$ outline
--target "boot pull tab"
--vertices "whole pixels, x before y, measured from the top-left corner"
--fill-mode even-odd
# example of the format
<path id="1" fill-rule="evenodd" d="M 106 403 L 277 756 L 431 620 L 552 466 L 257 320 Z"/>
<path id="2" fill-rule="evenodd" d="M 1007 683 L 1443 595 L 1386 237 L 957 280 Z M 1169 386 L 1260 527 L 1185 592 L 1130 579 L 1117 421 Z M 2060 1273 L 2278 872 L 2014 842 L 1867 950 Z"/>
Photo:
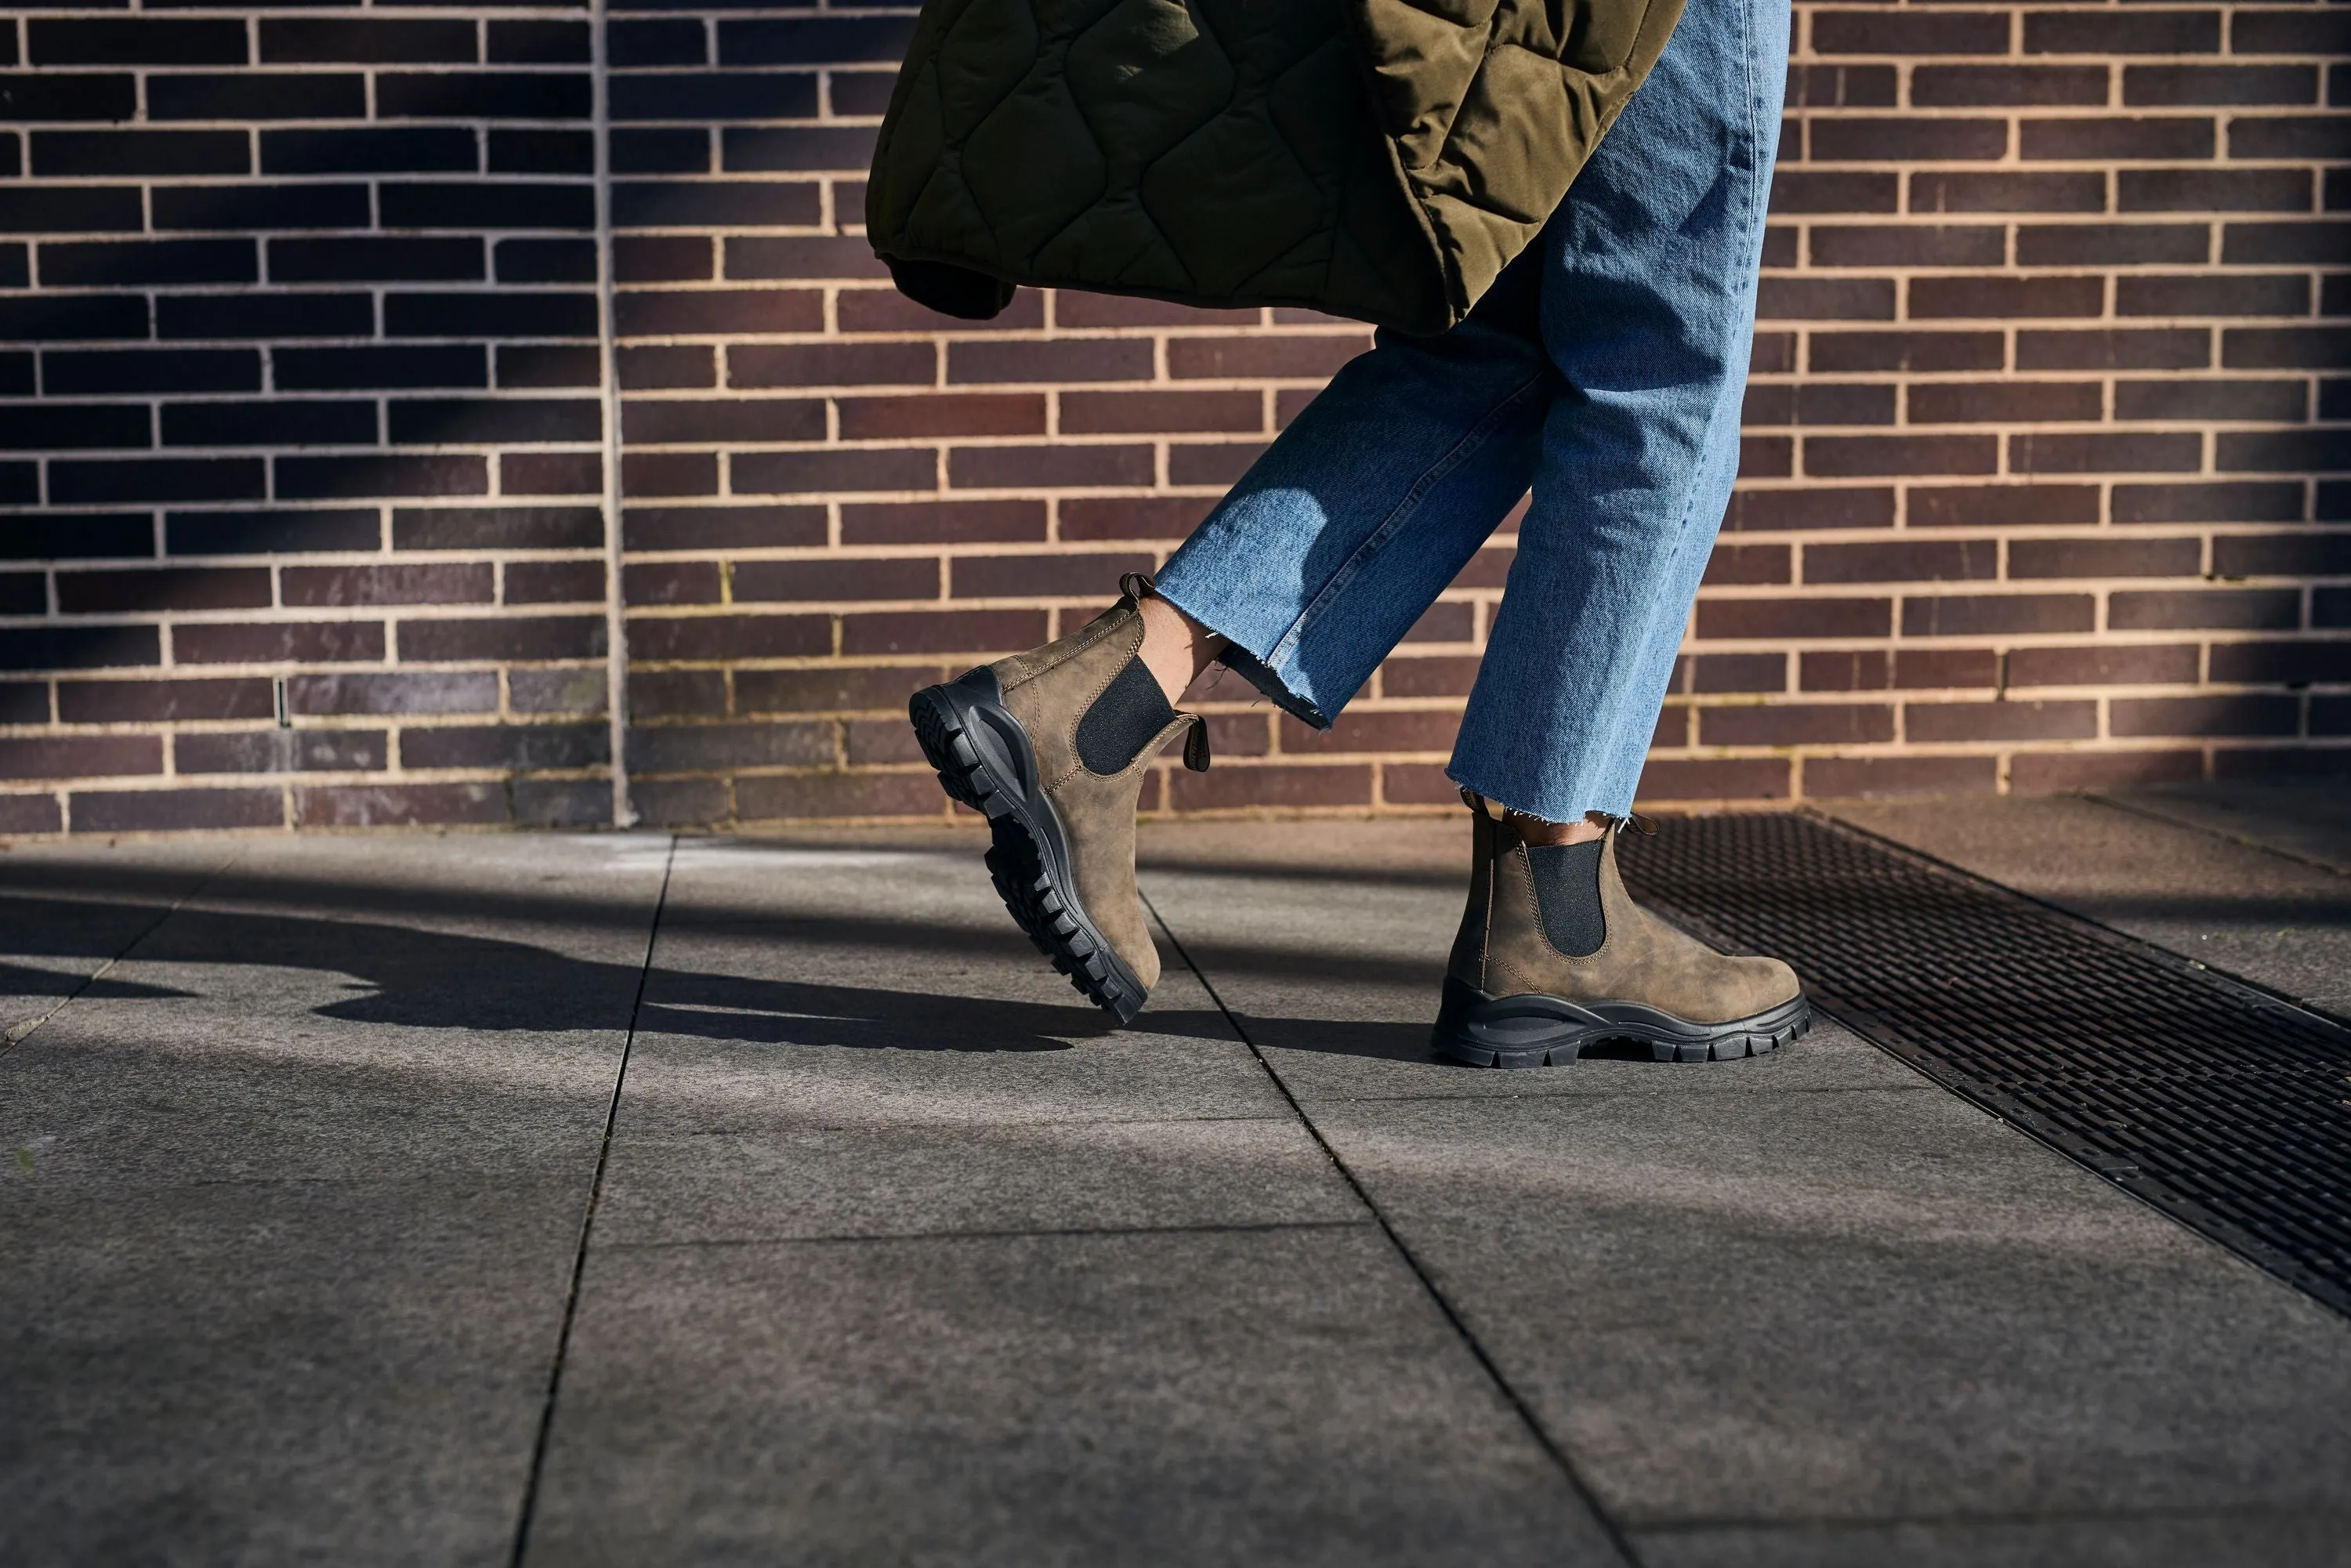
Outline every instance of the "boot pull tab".
<path id="1" fill-rule="evenodd" d="M 1148 574 L 1129 572 L 1121 576 L 1119 585 L 1123 596 L 1133 603 L 1139 604 L 1143 599 L 1155 589 L 1154 579 Z"/>
<path id="2" fill-rule="evenodd" d="M 1459 793 L 1464 803 L 1472 812 L 1483 815 L 1497 822 L 1507 821 L 1508 809 L 1466 787 L 1460 787 Z"/>
<path id="3" fill-rule="evenodd" d="M 1186 715 L 1190 723 L 1190 728 L 1185 742 L 1183 758 L 1185 767 L 1191 771 L 1205 773 L 1210 769 L 1211 751 L 1207 719 L 1200 715 Z"/>

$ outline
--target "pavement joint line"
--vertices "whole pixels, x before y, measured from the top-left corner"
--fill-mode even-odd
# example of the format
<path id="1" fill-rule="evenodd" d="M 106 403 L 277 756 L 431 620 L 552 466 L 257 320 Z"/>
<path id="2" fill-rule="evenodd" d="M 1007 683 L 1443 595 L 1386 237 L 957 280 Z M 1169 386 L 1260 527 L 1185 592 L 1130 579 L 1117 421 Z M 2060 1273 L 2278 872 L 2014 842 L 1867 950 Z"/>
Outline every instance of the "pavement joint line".
<path id="1" fill-rule="evenodd" d="M 1408 1103 L 1516 1103 L 1611 1101 L 1640 1097 L 1635 1090 L 1593 1089 L 1584 1091 L 1444 1094 L 1436 1092 L 1385 1095 L 1315 1095 L 1301 1099 L 1301 1104 L 1328 1105 Z M 1893 1083 L 1838 1085 L 1798 1085 L 1767 1092 L 1783 1095 L 1840 1095 L 1948 1093 L 1941 1086 L 1925 1079 L 1915 1084 Z M 1700 1089 L 1688 1092 L 1694 1095 L 1723 1092 Z M 1656 1064 L 1667 1068 L 1693 1064 Z M 1751 1087 L 1729 1092 L 1753 1092 Z M 1732 1064 L 1710 1063 L 1712 1067 Z"/>
<path id="2" fill-rule="evenodd" d="M 247 846 L 240 845 L 131 938 L 116 954 L 107 959 L 46 1011 L 8 1030 L 0 1039 L 0 1056 L 5 1055 L 44 1024 L 53 1019 L 115 968 L 131 951 L 224 875 L 243 856 Z"/>
<path id="3" fill-rule="evenodd" d="M 527 1552 L 531 1524 L 549 1448 L 569 1343 L 576 1317 L 592 1227 L 609 1166 L 620 1105 L 675 863 L 679 835 L 670 835 L 662 880 L 648 926 L 644 956 L 613 1081 L 594 1170 L 583 1211 L 569 1282 L 509 1557 L 510 1568 L 519 1568 Z"/>
<path id="4" fill-rule="evenodd" d="M 1157 1226 L 1048 1227 L 893 1233 L 847 1233 L 797 1237 L 757 1237 L 606 1243 L 608 1250 L 635 1252 L 693 1249 L 771 1247 L 1061 1238 L 1272 1233 L 1313 1230 L 1348 1230 L 1368 1228 L 1375 1222 L 1368 1218 L 1351 1220 L 1292 1221 Z"/>
<path id="5" fill-rule="evenodd" d="M 2351 1519 L 2351 1512 L 2339 1506 L 2298 1507 L 2291 1504 L 2256 1503 L 2237 1506 L 2220 1505 L 2030 1511 L 1892 1513 L 1878 1515 L 1802 1515 L 1752 1517 L 1696 1517 L 1632 1524 L 1627 1528 L 1646 1536 L 1667 1536 L 1725 1531 L 1864 1531 L 1902 1527 L 1985 1528 L 2027 1525 L 2121 1523 L 2152 1521 L 2211 1519 L 2282 1520 Z"/>
<path id="6" fill-rule="evenodd" d="M 1602 1505 L 1596 1493 L 1562 1446 L 1551 1437 L 1527 1398 L 1512 1384 L 1422 1262 L 1252 1038 L 1207 977 L 1192 959 L 1180 938 L 1144 891 L 1137 890 L 1144 906 L 1309 1134 L 1354 1195 L 1464 1346 L 1517 1416 L 1538 1448 L 1554 1465 L 1624 1563 L 1640 1568 L 1643 1561 L 1631 1538 Z"/>
<path id="7" fill-rule="evenodd" d="M 2351 878 L 2351 873 L 2342 866 L 2203 822 L 2169 815 L 2145 805 L 2125 801 L 2098 793 L 2082 797 L 2090 802 L 2145 820 L 2191 831 L 2240 847 L 2252 850 L 2339 878 Z"/>

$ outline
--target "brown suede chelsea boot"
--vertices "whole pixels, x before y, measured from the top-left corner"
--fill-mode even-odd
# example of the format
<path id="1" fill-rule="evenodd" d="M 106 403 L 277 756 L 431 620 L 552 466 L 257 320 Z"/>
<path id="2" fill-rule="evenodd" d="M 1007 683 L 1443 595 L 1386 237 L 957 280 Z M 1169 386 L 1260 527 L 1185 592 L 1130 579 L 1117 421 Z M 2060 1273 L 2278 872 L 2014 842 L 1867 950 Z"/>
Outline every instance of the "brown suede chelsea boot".
<path id="1" fill-rule="evenodd" d="M 1561 845 L 1529 845 L 1497 804 L 1463 792 L 1476 815 L 1472 880 L 1468 906 L 1452 953 L 1433 1044 L 1445 1056 L 1480 1066 L 1527 1067 L 1566 1064 L 1603 1040 L 1645 1043 L 1656 1061 L 1701 1061 L 1761 1054 L 1804 1032 L 1811 1012 L 1792 969 L 1774 958 L 1726 956 L 1634 904 L 1617 872 L 1615 848 L 1624 822 L 1613 823 L 1602 840 Z"/>
<path id="2" fill-rule="evenodd" d="M 914 733 L 950 797 L 986 814 L 994 838 L 986 861 L 1012 917 L 1074 986 L 1123 1025 L 1141 1009 L 1160 972 L 1158 955 L 1143 915 L 1134 875 L 1134 821 L 1140 789 L 1149 762 L 1176 734 L 1187 732 L 1185 763 L 1204 771 L 1208 761 L 1206 728 L 1198 716 L 1176 712 L 1138 654 L 1145 631 L 1137 606 L 1149 580 L 1130 575 L 1118 604 L 1068 637 L 917 692 L 909 703 Z"/>

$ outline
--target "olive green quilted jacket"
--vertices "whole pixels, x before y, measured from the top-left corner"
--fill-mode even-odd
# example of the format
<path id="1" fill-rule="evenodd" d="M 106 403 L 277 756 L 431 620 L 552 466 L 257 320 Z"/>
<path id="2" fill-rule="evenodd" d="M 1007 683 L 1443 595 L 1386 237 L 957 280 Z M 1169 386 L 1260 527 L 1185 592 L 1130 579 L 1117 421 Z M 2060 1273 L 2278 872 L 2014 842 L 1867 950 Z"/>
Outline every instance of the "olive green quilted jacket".
<path id="1" fill-rule="evenodd" d="M 959 316 L 994 315 L 1017 284 L 1081 287 L 1211 307 L 1297 305 L 1426 334 L 1453 326 L 1541 225 L 1665 45 L 1682 0 L 925 0 L 882 132 L 866 202 L 869 237 L 909 295 Z"/>

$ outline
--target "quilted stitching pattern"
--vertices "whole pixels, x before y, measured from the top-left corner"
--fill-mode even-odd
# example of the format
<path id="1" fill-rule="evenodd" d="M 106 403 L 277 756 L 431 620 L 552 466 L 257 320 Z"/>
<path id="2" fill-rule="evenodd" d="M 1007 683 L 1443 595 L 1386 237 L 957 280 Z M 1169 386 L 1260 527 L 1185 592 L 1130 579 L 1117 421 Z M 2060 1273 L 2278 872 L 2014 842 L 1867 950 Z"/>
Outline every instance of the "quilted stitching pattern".
<path id="1" fill-rule="evenodd" d="M 881 138 L 868 198 L 868 233 L 883 256 L 956 264 L 1016 282 L 1140 294 L 1206 306 L 1301 305 L 1422 333 L 1452 326 L 1540 226 L 1665 42 L 1678 0 L 932 0 L 925 8 Z"/>

